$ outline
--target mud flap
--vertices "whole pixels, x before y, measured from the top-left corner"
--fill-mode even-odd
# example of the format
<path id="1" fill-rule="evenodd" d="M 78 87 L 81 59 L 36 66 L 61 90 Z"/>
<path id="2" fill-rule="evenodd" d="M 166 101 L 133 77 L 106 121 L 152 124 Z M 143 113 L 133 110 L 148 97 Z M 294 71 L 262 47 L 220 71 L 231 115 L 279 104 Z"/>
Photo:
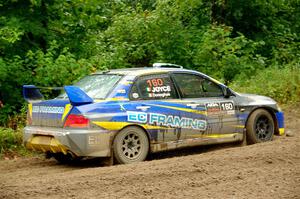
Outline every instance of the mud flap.
<path id="1" fill-rule="evenodd" d="M 244 129 L 243 134 L 243 140 L 239 142 L 241 143 L 238 145 L 242 146 L 246 146 L 247 144 L 247 136 L 246 129 Z"/>
<path id="2" fill-rule="evenodd" d="M 110 166 L 114 165 L 114 160 L 113 149 L 111 149 L 110 156 L 110 157 L 103 158 L 102 160 L 102 164 L 105 166 Z"/>

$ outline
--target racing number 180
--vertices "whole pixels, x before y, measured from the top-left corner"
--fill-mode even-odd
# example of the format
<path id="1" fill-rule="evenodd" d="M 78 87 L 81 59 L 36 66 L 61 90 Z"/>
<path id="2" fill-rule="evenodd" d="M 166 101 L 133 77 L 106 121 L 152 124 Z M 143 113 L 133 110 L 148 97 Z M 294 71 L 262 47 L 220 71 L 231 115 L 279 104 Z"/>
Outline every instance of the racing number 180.
<path id="1" fill-rule="evenodd" d="M 229 110 L 233 110 L 233 103 L 229 102 L 230 103 L 221 103 L 221 106 L 222 110 L 228 111 Z"/>
<path id="2" fill-rule="evenodd" d="M 149 87 L 152 87 L 163 86 L 163 80 L 161 79 L 150 79 L 152 80 L 147 80 L 147 83 Z"/>

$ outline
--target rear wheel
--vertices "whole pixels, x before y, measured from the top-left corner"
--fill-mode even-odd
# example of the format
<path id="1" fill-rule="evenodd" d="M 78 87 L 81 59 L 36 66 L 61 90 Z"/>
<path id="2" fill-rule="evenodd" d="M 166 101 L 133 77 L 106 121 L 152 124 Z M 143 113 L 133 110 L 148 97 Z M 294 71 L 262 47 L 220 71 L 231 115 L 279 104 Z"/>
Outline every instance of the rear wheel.
<path id="1" fill-rule="evenodd" d="M 272 140 L 273 139 L 274 131 L 274 122 L 272 117 L 270 113 L 264 109 L 256 109 L 250 116 L 247 122 L 246 128 L 247 130 L 247 143 L 250 144 L 258 143 Z"/>
<path id="2" fill-rule="evenodd" d="M 146 134 L 141 128 L 135 127 L 129 127 L 120 131 L 116 136 L 113 143 L 113 148 L 114 156 L 117 162 L 121 164 L 125 164 L 144 161 L 147 156 L 149 149 L 149 143 L 148 138 Z"/>

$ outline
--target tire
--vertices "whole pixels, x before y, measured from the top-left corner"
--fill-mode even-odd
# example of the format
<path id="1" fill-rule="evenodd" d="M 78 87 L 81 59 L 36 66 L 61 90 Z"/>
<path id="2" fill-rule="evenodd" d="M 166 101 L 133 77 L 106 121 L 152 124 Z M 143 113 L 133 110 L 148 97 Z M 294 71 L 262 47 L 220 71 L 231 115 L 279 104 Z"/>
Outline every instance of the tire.
<path id="1" fill-rule="evenodd" d="M 149 149 L 149 142 L 148 138 L 146 134 L 141 128 L 135 127 L 129 127 L 120 131 L 116 136 L 113 143 L 113 149 L 114 157 L 117 162 L 121 164 L 127 164 L 132 163 L 139 162 L 143 161 L 147 157 Z"/>
<path id="2" fill-rule="evenodd" d="M 247 135 L 247 143 L 250 144 L 260 143 L 262 142 L 271 141 L 273 138 L 275 128 L 274 125 L 274 121 L 270 113 L 264 109 L 256 109 L 250 116 L 248 120 L 246 125 Z"/>

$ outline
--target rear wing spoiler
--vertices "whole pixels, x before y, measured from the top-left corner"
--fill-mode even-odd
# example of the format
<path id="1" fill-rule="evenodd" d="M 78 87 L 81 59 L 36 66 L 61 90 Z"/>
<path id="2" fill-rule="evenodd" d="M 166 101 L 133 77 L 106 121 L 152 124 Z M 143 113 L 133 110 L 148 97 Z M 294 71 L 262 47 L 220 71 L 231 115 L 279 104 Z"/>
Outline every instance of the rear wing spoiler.
<path id="1" fill-rule="evenodd" d="M 93 99 L 90 97 L 82 90 L 78 87 L 74 86 L 54 87 L 38 87 L 34 85 L 23 85 L 23 96 L 26 101 L 30 103 L 36 102 L 44 100 L 44 97 L 40 91 L 41 89 L 52 90 L 62 90 L 64 89 L 68 97 L 70 102 L 73 106 L 77 106 L 87 104 L 93 103 Z"/>

